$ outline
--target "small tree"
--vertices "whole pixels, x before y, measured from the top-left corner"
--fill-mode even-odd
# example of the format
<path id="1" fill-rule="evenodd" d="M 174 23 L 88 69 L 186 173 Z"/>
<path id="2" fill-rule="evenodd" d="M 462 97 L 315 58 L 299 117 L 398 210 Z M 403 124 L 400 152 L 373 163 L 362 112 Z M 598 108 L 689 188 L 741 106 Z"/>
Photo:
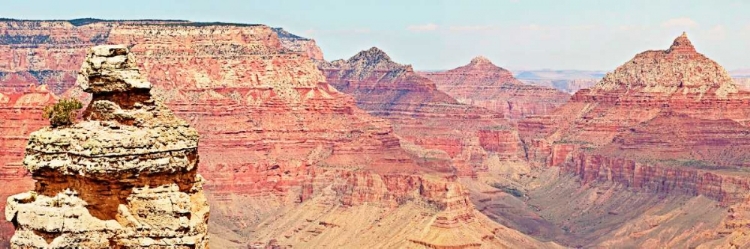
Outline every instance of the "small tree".
<path id="1" fill-rule="evenodd" d="M 65 126 L 73 124 L 76 118 L 77 114 L 77 110 L 82 109 L 83 107 L 82 103 L 76 99 L 72 98 L 63 98 L 53 105 L 49 105 L 45 107 L 43 113 L 43 117 L 50 120 L 50 125 L 53 127 Z"/>

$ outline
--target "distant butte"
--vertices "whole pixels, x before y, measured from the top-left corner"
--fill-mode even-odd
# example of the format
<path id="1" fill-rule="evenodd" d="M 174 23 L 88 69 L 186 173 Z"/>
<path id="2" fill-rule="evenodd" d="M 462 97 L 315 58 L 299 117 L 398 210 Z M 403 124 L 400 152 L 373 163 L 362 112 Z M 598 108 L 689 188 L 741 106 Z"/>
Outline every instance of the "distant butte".
<path id="1" fill-rule="evenodd" d="M 568 101 L 569 95 L 553 88 L 527 85 L 515 78 L 510 71 L 495 65 L 487 57 L 479 56 L 472 59 L 469 64 L 448 71 L 423 73 L 422 75 L 432 80 L 437 85 L 438 89 L 447 93 L 462 103 L 486 108 L 490 110 L 500 112 L 510 119 L 517 119 L 528 115 L 545 114 Z"/>

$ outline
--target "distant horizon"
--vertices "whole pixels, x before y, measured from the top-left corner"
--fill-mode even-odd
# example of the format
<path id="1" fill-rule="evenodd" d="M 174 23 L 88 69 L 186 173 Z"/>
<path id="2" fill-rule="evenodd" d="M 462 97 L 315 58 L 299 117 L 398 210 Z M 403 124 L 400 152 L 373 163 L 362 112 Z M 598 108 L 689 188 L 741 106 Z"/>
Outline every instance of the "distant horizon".
<path id="1" fill-rule="evenodd" d="M 323 51 L 326 60 L 347 59 L 362 50 L 375 46 L 381 48 L 392 57 L 395 62 L 412 65 L 418 71 L 446 70 L 465 65 L 475 56 L 485 56 L 499 66 L 513 71 L 550 69 L 557 70 L 612 71 L 642 51 L 667 49 L 675 37 L 686 31 L 699 52 L 716 61 L 729 71 L 750 69 L 750 50 L 745 47 L 750 43 L 750 17 L 744 10 L 750 9 L 750 2 L 737 1 L 711 2 L 697 0 L 675 1 L 677 0 L 609 2 L 590 0 L 567 2 L 548 0 L 531 1 L 523 0 L 478 0 L 470 2 L 430 1 L 358 1 L 354 3 L 342 0 L 310 2 L 297 0 L 271 2 L 258 0 L 193 1 L 155 1 L 133 0 L 121 8 L 112 8 L 102 1 L 82 0 L 72 4 L 59 1 L 27 0 L 8 0 L 0 11 L 0 17 L 24 20 L 67 20 L 85 18 L 112 20 L 130 20 L 139 19 L 258 24 L 282 28 L 291 33 L 314 40 Z"/>

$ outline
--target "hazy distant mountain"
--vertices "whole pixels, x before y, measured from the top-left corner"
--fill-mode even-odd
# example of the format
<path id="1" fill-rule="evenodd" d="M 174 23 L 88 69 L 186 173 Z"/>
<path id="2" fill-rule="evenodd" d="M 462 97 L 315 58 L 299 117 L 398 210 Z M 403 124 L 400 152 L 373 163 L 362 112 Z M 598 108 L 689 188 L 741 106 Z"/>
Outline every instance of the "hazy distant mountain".
<path id="1" fill-rule="evenodd" d="M 535 85 L 553 87 L 559 90 L 570 93 L 574 93 L 580 89 L 592 86 L 605 75 L 605 71 L 570 70 L 557 70 L 544 69 L 540 70 L 519 70 L 514 72 L 516 78 L 525 83 Z"/>

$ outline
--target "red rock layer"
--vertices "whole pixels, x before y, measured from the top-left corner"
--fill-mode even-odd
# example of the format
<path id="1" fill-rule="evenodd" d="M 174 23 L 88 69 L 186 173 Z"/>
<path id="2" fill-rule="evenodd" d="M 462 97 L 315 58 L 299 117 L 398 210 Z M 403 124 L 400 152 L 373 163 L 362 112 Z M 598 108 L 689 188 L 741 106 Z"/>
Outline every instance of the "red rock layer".
<path id="1" fill-rule="evenodd" d="M 546 114 L 568 101 L 569 95 L 553 88 L 530 85 L 521 82 L 514 78 L 511 72 L 495 65 L 485 57 L 476 57 L 467 65 L 443 72 L 422 73 L 422 75 L 436 83 L 438 89 L 445 92 L 462 103 L 478 106 L 502 113 L 507 117 L 514 119 L 536 114 Z"/>
<path id="2" fill-rule="evenodd" d="M 373 114 L 387 119 L 393 123 L 395 131 L 402 139 L 424 150 L 436 150 L 444 152 L 448 160 L 441 163 L 435 163 L 422 154 L 429 153 L 417 150 L 412 152 L 419 158 L 418 162 L 428 164 L 440 171 L 454 171 L 461 175 L 473 175 L 478 170 L 483 170 L 482 162 L 488 155 L 478 142 L 478 131 L 494 127 L 512 127 L 500 114 L 486 109 L 463 104 L 438 89 L 432 81 L 415 73 L 411 66 L 394 63 L 387 54 L 375 47 L 361 52 L 346 61 L 340 60 L 329 63 L 319 63 L 319 67 L 323 70 L 329 83 L 341 91 L 353 95 L 357 101 L 357 105 Z M 496 151 L 506 155 L 519 155 L 520 148 L 509 146 L 494 149 L 507 149 L 511 151 Z M 516 143 L 517 139 L 500 143 Z"/>
<path id="3" fill-rule="evenodd" d="M 745 200 L 750 190 L 750 175 L 746 172 L 741 172 L 730 170 L 703 169 L 699 167 L 687 167 L 683 165 L 670 165 L 658 163 L 640 163 L 630 159 L 591 154 L 583 152 L 578 154 L 572 158 L 572 163 L 563 164 L 562 168 L 581 177 L 583 183 L 598 181 L 614 182 L 622 184 L 632 189 L 663 194 L 675 194 L 702 195 L 718 201 L 724 204 L 733 204 Z"/>
<path id="4" fill-rule="evenodd" d="M 726 71 L 715 62 L 696 52 L 684 33 L 675 40 L 670 50 L 648 51 L 637 55 L 634 59 L 605 76 L 603 80 L 591 89 L 578 91 L 568 103 L 549 115 L 533 116 L 519 122 L 519 131 L 529 152 L 529 159 L 537 165 L 560 166 L 580 176 L 586 181 L 599 180 L 620 182 L 639 189 L 643 188 L 665 193 L 677 191 L 692 194 L 702 194 L 726 203 L 737 202 L 746 193 L 746 175 L 743 168 L 747 166 L 747 141 L 750 131 L 747 127 L 749 117 L 750 94 L 737 91 Z"/>
<path id="5" fill-rule="evenodd" d="M 3 188 L 0 189 L 0 199 L 5 200 L 9 196 L 15 192 L 25 191 L 33 187 L 33 182 L 21 163 L 25 150 L 27 139 L 30 133 L 50 124 L 42 116 L 42 111 L 44 106 L 54 101 L 54 96 L 43 87 L 39 88 L 34 87 L 21 93 L 0 94 L 0 139 L 0 182 L 3 182 Z M 10 223 L 2 222 L 0 225 L 0 237 L 5 238 L 9 238 L 13 234 L 14 228 Z M 4 219 L 4 212 L 0 214 L 0 218 Z M 4 208 L 4 203 L 0 208 Z"/>

